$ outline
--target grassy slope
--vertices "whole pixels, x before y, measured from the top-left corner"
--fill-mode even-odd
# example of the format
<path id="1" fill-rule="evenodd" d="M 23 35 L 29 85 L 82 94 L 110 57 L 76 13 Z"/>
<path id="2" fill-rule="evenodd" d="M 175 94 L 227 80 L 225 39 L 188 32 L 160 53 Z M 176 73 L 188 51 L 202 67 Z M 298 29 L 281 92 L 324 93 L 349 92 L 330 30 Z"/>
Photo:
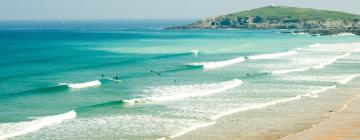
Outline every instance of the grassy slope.
<path id="1" fill-rule="evenodd" d="M 328 19 L 341 20 L 351 20 L 355 18 L 360 20 L 360 15 L 351 14 L 343 12 L 334 11 L 316 10 L 317 9 L 301 8 L 289 7 L 281 6 L 266 6 L 268 7 L 264 7 L 256 9 L 240 12 L 227 15 L 225 15 L 225 17 L 229 17 L 256 16 L 266 17 L 281 18 L 288 17 L 295 18 L 301 20 L 308 20 L 319 19 L 319 17 Z"/>

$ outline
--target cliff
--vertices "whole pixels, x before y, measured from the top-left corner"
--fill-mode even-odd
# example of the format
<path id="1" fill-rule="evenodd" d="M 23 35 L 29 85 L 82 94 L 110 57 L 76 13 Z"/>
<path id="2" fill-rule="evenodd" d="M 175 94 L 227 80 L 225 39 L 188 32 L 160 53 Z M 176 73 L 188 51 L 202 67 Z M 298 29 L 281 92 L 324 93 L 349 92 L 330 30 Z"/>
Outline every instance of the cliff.
<path id="1" fill-rule="evenodd" d="M 343 12 L 333 11 L 329 11 L 305 8 L 300 8 L 281 6 L 269 6 L 256 9 L 215 17 L 210 18 L 199 21 L 188 25 L 168 28 L 166 29 L 226 29 L 230 28 L 235 29 L 294 29 L 298 32 L 307 32 L 313 34 L 327 35 L 341 33 L 346 32 L 350 32 L 355 34 L 360 35 L 360 15 L 351 14 Z"/>

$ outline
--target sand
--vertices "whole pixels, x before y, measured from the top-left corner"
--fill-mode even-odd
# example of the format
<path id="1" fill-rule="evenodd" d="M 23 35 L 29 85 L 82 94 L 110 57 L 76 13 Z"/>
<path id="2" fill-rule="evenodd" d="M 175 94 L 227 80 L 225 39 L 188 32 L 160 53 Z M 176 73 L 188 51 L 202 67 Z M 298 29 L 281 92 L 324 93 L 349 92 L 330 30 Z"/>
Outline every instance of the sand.
<path id="1" fill-rule="evenodd" d="M 186 140 L 190 139 L 201 140 L 207 139 L 226 140 L 299 140 L 356 140 L 360 139 L 360 97 L 358 93 L 359 89 L 358 88 L 352 89 L 340 89 L 329 92 L 323 96 L 321 100 L 309 98 L 306 98 L 288 103 L 279 104 L 262 109 L 248 110 L 250 111 L 236 113 L 228 116 L 223 117 L 216 121 L 216 124 L 206 127 L 198 129 L 172 139 Z M 316 106 L 327 106 L 319 111 Z M 300 109 L 299 106 L 307 105 L 306 109 Z M 304 110 L 314 112 L 309 115 L 309 113 L 303 113 Z M 280 112 L 287 112 L 285 113 L 278 113 Z M 344 98 L 340 100 L 336 99 Z"/>
<path id="2" fill-rule="evenodd" d="M 347 102 L 342 109 L 337 112 L 330 118 L 317 125 L 310 129 L 301 132 L 296 134 L 292 134 L 288 136 L 281 139 L 282 140 L 359 140 L 360 138 L 360 96 L 359 96 L 355 98 L 354 99 Z"/>

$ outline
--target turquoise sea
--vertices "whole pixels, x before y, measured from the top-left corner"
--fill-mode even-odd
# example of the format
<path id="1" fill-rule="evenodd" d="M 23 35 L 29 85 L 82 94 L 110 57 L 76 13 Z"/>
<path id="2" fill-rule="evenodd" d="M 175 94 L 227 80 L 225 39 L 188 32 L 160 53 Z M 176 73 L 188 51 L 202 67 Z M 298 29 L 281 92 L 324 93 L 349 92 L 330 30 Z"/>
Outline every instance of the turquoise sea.
<path id="1" fill-rule="evenodd" d="M 304 34 L 285 34 L 280 30 L 163 30 L 163 27 L 186 24 L 193 21 L 159 21 L 155 20 L 145 21 L 0 21 L 0 139 L 145 139 L 174 138 L 199 127 L 211 125 L 221 118 L 234 113 L 264 108 L 273 105 L 303 99 L 313 99 L 321 97 L 321 93 L 348 86 L 358 86 L 359 83 L 348 84 L 360 76 L 360 37 L 349 34 L 334 36 L 312 36 Z"/>

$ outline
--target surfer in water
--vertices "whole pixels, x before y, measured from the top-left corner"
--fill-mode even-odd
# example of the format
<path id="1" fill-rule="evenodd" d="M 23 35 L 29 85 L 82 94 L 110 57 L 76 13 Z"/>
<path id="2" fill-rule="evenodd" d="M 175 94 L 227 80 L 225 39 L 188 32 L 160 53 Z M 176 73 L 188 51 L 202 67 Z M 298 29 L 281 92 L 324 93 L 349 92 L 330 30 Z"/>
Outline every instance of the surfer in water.
<path id="1" fill-rule="evenodd" d="M 152 70 L 149 72 L 154 73 L 159 76 L 161 76 L 161 73 L 160 72 L 156 72 Z"/>
<path id="2" fill-rule="evenodd" d="M 250 74 L 248 73 L 245 75 L 248 77 L 250 77 Z"/>
<path id="3" fill-rule="evenodd" d="M 101 78 L 104 78 L 104 74 L 101 74 Z"/>

